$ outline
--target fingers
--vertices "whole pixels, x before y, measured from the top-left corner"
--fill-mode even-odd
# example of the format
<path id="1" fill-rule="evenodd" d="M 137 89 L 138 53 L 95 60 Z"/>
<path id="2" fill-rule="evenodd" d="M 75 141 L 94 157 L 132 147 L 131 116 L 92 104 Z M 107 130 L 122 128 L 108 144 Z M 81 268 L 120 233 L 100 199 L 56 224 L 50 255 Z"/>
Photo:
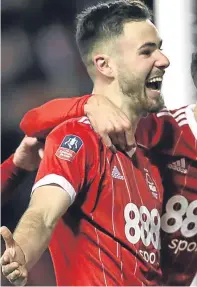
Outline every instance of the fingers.
<path id="1" fill-rule="evenodd" d="M 90 120 L 92 126 L 95 131 L 96 132 L 100 135 L 104 144 L 108 147 L 114 152 L 116 152 L 116 150 L 115 146 L 119 147 L 121 150 L 126 151 L 131 150 L 135 142 L 135 140 L 132 129 L 132 125 L 130 121 L 124 113 L 116 107 L 110 105 L 112 105 L 110 102 L 105 110 L 109 112 L 107 113 L 103 113 L 107 115 L 106 116 L 106 117 L 101 116 L 101 115 L 102 114 L 95 110 L 95 113 L 91 113 L 89 112 L 88 116 Z M 97 106 L 97 110 L 101 109 L 98 104 Z M 104 108 L 105 104 L 103 107 Z"/>
<path id="2" fill-rule="evenodd" d="M 128 126 L 126 123 L 125 127 L 118 122 L 113 122 L 108 120 L 105 125 L 99 126 L 98 127 L 98 123 L 92 123 L 92 125 L 94 129 L 101 137 L 104 144 L 112 150 L 112 152 L 116 153 L 117 151 L 115 147 L 115 146 L 120 148 L 121 150 L 126 151 L 130 150 L 131 149 L 135 146 L 135 138 L 133 133 L 130 129 L 130 123 Z"/>
<path id="3" fill-rule="evenodd" d="M 13 247 L 13 246 L 15 242 L 13 238 L 13 236 L 9 229 L 6 227 L 4 226 L 0 228 L 0 233 L 4 240 L 5 241 L 6 249 L 9 248 Z"/>
<path id="4" fill-rule="evenodd" d="M 101 127 L 97 125 L 96 128 L 98 133 L 101 134 L 104 143 L 108 146 L 112 147 L 113 145 L 118 147 L 123 151 L 131 149 L 135 143 L 135 140 L 133 132 L 131 127 L 131 123 L 127 118 L 127 121 L 120 120 L 120 118 L 115 119 L 115 117 L 107 121 L 104 127 L 102 125 Z M 105 143 L 107 142 L 108 144 Z"/>
<path id="5" fill-rule="evenodd" d="M 4 254 L 1 258 L 1 262 L 0 263 L 2 266 L 8 264 L 12 262 L 12 260 L 9 255 L 11 254 L 9 254 L 5 255 L 6 252 L 6 250 Z"/>
<path id="6" fill-rule="evenodd" d="M 31 137 L 25 136 L 21 143 L 21 145 L 26 145 L 30 147 L 35 146 L 38 142 L 37 138 L 33 137 Z"/>
<path id="7" fill-rule="evenodd" d="M 14 271 L 7 276 L 7 278 L 13 285 L 18 286 L 24 286 L 27 282 L 27 273 L 26 271 L 22 272 L 18 271 L 20 270 L 16 270 Z"/>
<path id="8" fill-rule="evenodd" d="M 20 275 L 20 271 L 18 270 L 14 270 L 14 271 L 5 277 L 11 282 L 15 281 L 19 276 Z"/>
<path id="9" fill-rule="evenodd" d="M 121 133 L 114 133 L 110 134 L 110 137 L 113 144 L 117 147 L 124 151 L 125 150 L 127 145 L 126 141 L 125 134 L 124 132 L 119 132 Z"/>
<path id="10" fill-rule="evenodd" d="M 127 145 L 126 150 L 129 150 L 136 146 L 136 144 L 135 137 L 133 132 L 126 132 L 125 135 Z"/>
<path id="11" fill-rule="evenodd" d="M 18 286 L 24 286 L 26 284 L 27 280 L 27 270 L 24 268 L 18 266 L 20 265 L 16 262 L 13 262 L 4 266 L 2 266 L 2 272 L 3 274 L 13 285 Z"/>
<path id="12" fill-rule="evenodd" d="M 9 264 L 7 264 L 2 266 L 2 273 L 6 276 L 7 276 L 11 273 L 18 269 L 19 265 L 17 262 L 13 262 Z"/>
<path id="13" fill-rule="evenodd" d="M 124 113 L 120 110 L 119 111 L 116 117 L 117 120 L 125 131 L 128 130 L 130 130 L 132 126 L 131 127 L 131 122 Z"/>
<path id="14" fill-rule="evenodd" d="M 25 276 L 21 277 L 18 279 L 16 279 L 15 282 L 14 280 L 12 284 L 16 286 L 25 286 L 27 282 L 27 277 L 23 277 Z"/>
<path id="15" fill-rule="evenodd" d="M 108 134 L 104 133 L 101 133 L 100 135 L 103 142 L 108 148 L 110 148 L 113 153 L 116 153 L 116 149 L 114 145 L 113 145 L 111 140 Z"/>
<path id="16" fill-rule="evenodd" d="M 112 126 L 110 122 L 108 122 L 105 126 L 104 128 L 104 124 L 102 127 L 98 126 L 96 122 L 95 122 L 93 118 L 91 121 L 91 124 L 95 132 L 99 134 L 104 144 L 108 147 L 114 151 L 116 150 L 109 136 L 109 133 L 112 128 Z"/>

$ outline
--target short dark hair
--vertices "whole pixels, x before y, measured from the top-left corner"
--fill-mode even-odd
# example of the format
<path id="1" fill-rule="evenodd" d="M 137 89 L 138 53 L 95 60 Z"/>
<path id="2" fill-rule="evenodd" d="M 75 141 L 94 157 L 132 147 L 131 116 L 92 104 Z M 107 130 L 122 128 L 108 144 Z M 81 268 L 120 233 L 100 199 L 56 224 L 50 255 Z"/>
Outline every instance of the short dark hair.
<path id="1" fill-rule="evenodd" d="M 123 31 L 123 24 L 130 21 L 141 21 L 149 19 L 149 20 L 153 19 L 151 13 L 147 6 L 142 2 L 138 0 L 124 0 L 114 1 L 110 1 L 106 3 L 100 3 L 94 6 L 88 8 L 83 11 L 77 16 L 76 39 L 79 50 L 82 58 L 87 65 L 87 58 L 89 54 L 97 43 L 106 39 L 110 39 L 114 36 L 120 35 Z"/>

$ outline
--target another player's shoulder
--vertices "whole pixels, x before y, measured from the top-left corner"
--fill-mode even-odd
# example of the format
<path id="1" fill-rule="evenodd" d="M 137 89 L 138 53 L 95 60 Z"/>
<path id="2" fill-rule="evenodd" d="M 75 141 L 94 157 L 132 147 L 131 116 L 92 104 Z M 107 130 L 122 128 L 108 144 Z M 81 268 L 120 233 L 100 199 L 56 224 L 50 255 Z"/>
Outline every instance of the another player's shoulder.
<path id="1" fill-rule="evenodd" d="M 190 126 L 190 123 L 194 117 L 194 112 L 193 114 L 194 106 L 196 105 L 187 105 L 189 106 L 184 106 L 179 108 L 170 110 L 171 109 L 164 108 L 158 112 L 149 114 L 146 118 L 142 118 L 141 122 L 144 124 L 144 122 L 146 122 L 146 126 L 149 122 L 152 126 L 155 123 L 157 126 L 157 123 L 161 122 L 165 124 L 166 123 L 176 123 L 179 127 L 186 126 L 184 125 Z"/>
<path id="2" fill-rule="evenodd" d="M 176 121 L 178 125 L 178 126 L 182 127 L 181 126 L 188 124 L 187 113 L 187 112 L 190 107 L 191 106 L 185 106 L 177 109 L 170 110 L 166 108 L 162 109 L 162 110 L 155 114 L 155 116 L 159 121 L 159 119 L 164 120 L 170 121 L 168 120 Z"/>
<path id="3" fill-rule="evenodd" d="M 171 110 L 169 110 L 165 109 L 154 115 L 158 118 L 156 119 L 160 119 L 164 118 L 164 122 L 174 121 L 177 123 L 178 127 L 180 127 L 183 132 L 190 131 L 192 132 L 195 138 L 197 138 L 197 123 L 194 114 L 195 103 L 191 105 L 185 106 L 177 109 Z"/>

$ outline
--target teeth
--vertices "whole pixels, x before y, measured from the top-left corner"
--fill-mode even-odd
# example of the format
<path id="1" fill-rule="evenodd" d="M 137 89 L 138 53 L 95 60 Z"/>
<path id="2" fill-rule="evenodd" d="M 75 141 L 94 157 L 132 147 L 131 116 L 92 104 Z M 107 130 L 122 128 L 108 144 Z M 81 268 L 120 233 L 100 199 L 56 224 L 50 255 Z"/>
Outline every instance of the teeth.
<path id="1" fill-rule="evenodd" d="M 162 77 L 157 77 L 153 78 L 149 80 L 148 79 L 148 83 L 158 82 L 162 82 Z"/>

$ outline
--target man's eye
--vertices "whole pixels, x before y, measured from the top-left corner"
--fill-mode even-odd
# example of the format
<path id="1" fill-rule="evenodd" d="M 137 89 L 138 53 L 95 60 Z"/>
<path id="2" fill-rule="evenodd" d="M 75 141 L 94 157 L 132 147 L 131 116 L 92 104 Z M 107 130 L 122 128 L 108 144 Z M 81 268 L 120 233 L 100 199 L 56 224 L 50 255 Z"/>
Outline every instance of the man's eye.
<path id="1" fill-rule="evenodd" d="M 152 51 L 153 50 L 143 50 L 141 53 L 144 55 L 151 55 Z"/>

